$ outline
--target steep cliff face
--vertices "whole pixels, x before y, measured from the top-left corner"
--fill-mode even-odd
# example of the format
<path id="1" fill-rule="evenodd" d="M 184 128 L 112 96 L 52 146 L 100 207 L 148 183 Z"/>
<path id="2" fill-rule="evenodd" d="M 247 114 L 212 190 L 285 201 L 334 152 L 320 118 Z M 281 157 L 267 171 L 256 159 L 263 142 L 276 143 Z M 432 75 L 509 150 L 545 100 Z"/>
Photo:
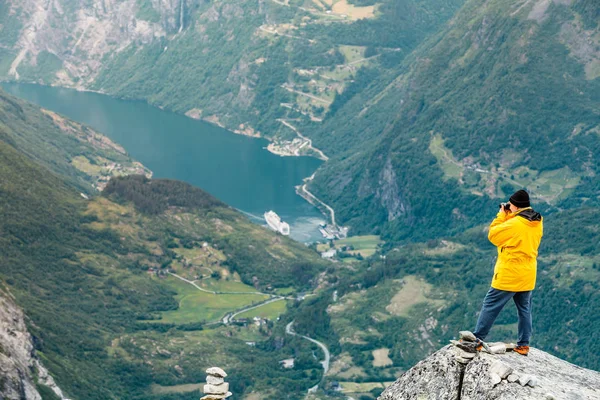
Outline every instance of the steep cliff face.
<path id="1" fill-rule="evenodd" d="M 22 311 L 15 303 L 11 295 L 0 290 L 0 398 L 8 400 L 42 400 L 41 392 L 52 392 L 58 399 L 65 399 L 62 392 L 35 354 L 32 338 L 27 329 Z"/>
<path id="2" fill-rule="evenodd" d="M 527 400 L 577 399 L 584 400 L 600 399 L 600 373 L 582 368 L 557 358 L 540 350 L 532 349 L 527 357 L 511 352 L 503 354 L 494 354 L 478 353 L 468 364 L 457 362 L 457 348 L 450 346 L 446 346 L 421 362 L 405 373 L 381 394 L 378 400 L 407 400 L 411 399 L 462 400 L 514 399 Z"/>
<path id="3" fill-rule="evenodd" d="M 180 15 L 184 6 L 184 0 L 154 0 L 141 7 L 138 0 L 117 1 L 113 0 L 96 0 L 87 5 L 69 1 L 52 1 L 45 4 L 37 0 L 8 1 L 8 15 L 21 19 L 22 25 L 15 47 L 18 51 L 8 70 L 8 76 L 18 79 L 24 74 L 31 78 L 45 82 L 83 88 L 93 81 L 102 66 L 106 56 L 121 51 L 134 43 L 141 45 L 149 43 L 155 39 L 164 37 L 169 33 L 174 34 L 181 29 L 182 19 Z"/>

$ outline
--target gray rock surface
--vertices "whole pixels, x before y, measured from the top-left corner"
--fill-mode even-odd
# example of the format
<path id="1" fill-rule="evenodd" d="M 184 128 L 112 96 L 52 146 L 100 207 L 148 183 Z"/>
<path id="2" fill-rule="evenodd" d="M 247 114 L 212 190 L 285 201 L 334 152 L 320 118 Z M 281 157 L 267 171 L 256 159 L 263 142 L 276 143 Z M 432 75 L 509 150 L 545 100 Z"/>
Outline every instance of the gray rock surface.
<path id="1" fill-rule="evenodd" d="M 224 383 L 224 379 L 221 377 L 214 376 L 210 375 L 208 375 L 206 379 L 207 383 L 207 384 L 214 385 L 219 385 Z"/>
<path id="2" fill-rule="evenodd" d="M 206 371 L 207 374 L 210 375 L 223 378 L 227 377 L 227 375 L 224 370 L 218 367 L 210 367 L 212 368 L 208 368 Z"/>
<path id="3" fill-rule="evenodd" d="M 379 400 L 391 400 L 426 399 L 447 400 L 458 399 L 462 372 L 466 367 L 455 360 L 455 353 L 453 347 L 449 345 L 443 348 L 418 364 L 406 372 L 393 384 L 384 391 L 379 398 Z"/>
<path id="4" fill-rule="evenodd" d="M 472 332 L 468 331 L 460 331 L 459 333 L 459 337 L 464 340 L 471 341 L 476 341 L 476 337 L 475 336 Z"/>
<path id="5" fill-rule="evenodd" d="M 408 370 L 381 394 L 378 400 L 444 400 L 448 399 L 473 400 L 535 400 L 550 399 L 573 400 L 600 400 L 600 373 L 576 366 L 535 348 L 530 349 L 528 358 L 513 352 L 502 354 L 480 353 L 466 365 L 457 362 L 454 346 L 448 345 Z M 527 381 L 523 387 L 519 383 L 519 379 L 524 377 Z M 506 379 L 497 380 L 505 375 Z"/>
<path id="6" fill-rule="evenodd" d="M 204 385 L 204 389 L 203 390 L 205 394 L 226 394 L 229 390 L 229 383 L 223 383 L 219 385 L 212 385 L 208 384 Z"/>
<path id="7" fill-rule="evenodd" d="M 36 388 L 36 375 L 37 382 L 50 388 L 59 399 L 64 399 L 62 392 L 35 354 L 33 343 L 24 320 L 24 315 L 22 311 L 15 303 L 11 295 L 5 292 L 0 287 L 0 399 L 7 400 L 38 400 L 42 399 Z"/>
<path id="8" fill-rule="evenodd" d="M 490 368 L 490 373 L 495 373 L 503 379 L 505 379 L 512 373 L 513 369 L 508 365 L 498 360 L 493 363 Z"/>

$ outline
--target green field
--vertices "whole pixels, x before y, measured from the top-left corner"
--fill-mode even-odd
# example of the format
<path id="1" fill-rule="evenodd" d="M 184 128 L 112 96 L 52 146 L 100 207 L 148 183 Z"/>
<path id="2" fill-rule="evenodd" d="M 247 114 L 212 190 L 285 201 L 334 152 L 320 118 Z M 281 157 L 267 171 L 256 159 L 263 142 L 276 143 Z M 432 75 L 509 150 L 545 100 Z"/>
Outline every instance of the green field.
<path id="1" fill-rule="evenodd" d="M 285 296 L 293 294 L 295 291 L 296 290 L 292 287 L 285 287 L 283 288 L 277 288 L 275 291 L 277 294 Z"/>
<path id="2" fill-rule="evenodd" d="M 245 284 L 239 281 L 223 279 L 218 280 L 212 279 L 205 279 L 199 282 L 196 282 L 199 286 L 208 290 L 218 292 L 239 292 L 247 294 L 255 293 L 259 292 L 253 287 Z"/>
<path id="3" fill-rule="evenodd" d="M 163 283 L 177 292 L 176 299 L 179 303 L 179 309 L 172 311 L 163 312 L 160 322 L 180 324 L 217 320 L 227 313 L 251 304 L 266 300 L 269 296 L 254 294 L 227 294 L 217 295 L 200 291 L 191 285 L 173 277 L 169 277 Z M 224 284 L 220 287 L 235 287 L 232 285 L 226 285 Z"/>
<path id="4" fill-rule="evenodd" d="M 344 56 L 346 63 L 350 63 L 364 58 L 366 47 L 364 46 L 358 46 L 340 45 L 339 50 Z"/>
<path id="5" fill-rule="evenodd" d="M 352 246 L 354 250 L 347 251 L 351 254 L 359 254 L 363 257 L 369 257 L 376 253 L 378 248 L 383 242 L 378 235 L 366 235 L 364 236 L 356 236 L 343 239 L 335 241 L 335 247 L 339 249 L 345 246 Z"/>
<path id="6" fill-rule="evenodd" d="M 452 179 L 450 178 L 460 179 L 465 168 L 456 160 L 452 154 L 452 151 L 444 146 L 444 140 L 441 135 L 438 134 L 432 137 L 429 147 L 430 152 L 435 156 L 443 171 L 445 179 Z"/>
<path id="7" fill-rule="evenodd" d="M 187 384 L 168 386 L 162 386 L 154 383 L 151 387 L 152 392 L 156 394 L 184 393 L 196 391 L 199 391 L 203 389 L 204 383 L 200 383 L 196 384 Z"/>
<path id="8" fill-rule="evenodd" d="M 280 301 L 277 301 L 267 304 L 264 306 L 239 314 L 236 318 L 250 318 L 259 317 L 272 320 L 276 319 L 278 317 L 287 311 L 287 303 L 284 299 Z"/>

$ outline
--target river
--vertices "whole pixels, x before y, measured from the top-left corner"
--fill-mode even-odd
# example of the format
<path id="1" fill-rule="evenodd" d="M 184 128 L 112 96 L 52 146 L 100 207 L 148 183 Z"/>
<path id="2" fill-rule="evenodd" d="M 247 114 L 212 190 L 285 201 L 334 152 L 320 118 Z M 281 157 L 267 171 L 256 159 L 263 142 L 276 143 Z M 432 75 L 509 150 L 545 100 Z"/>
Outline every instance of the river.
<path id="1" fill-rule="evenodd" d="M 317 225 L 325 219 L 316 208 L 297 195 L 294 188 L 319 167 L 322 161 L 309 157 L 280 157 L 265 150 L 268 141 L 235 134 L 217 126 L 153 107 L 144 102 L 121 100 L 104 95 L 61 88 L 29 84 L 2 83 L 3 89 L 13 95 L 63 115 L 75 121 L 88 125 L 122 145 L 133 158 L 137 159 L 153 171 L 156 178 L 168 178 L 182 180 L 205 190 L 230 205 L 246 213 L 254 222 L 265 224 L 262 215 L 272 209 L 291 225 L 291 237 L 303 243 L 322 239 Z"/>

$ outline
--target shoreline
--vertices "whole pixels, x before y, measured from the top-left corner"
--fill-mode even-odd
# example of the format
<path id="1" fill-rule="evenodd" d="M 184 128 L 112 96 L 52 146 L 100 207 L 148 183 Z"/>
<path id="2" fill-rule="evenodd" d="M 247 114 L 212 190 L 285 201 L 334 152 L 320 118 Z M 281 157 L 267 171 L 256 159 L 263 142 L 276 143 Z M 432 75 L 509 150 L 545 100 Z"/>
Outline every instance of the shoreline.
<path id="1" fill-rule="evenodd" d="M 236 128 L 229 127 L 220 121 L 219 115 L 215 114 L 203 117 L 201 109 L 195 108 L 191 109 L 184 113 L 177 112 L 159 105 L 153 104 L 144 99 L 133 99 L 117 96 L 101 90 L 95 90 L 79 86 L 68 86 L 57 84 L 49 84 L 31 81 L 0 79 L 0 84 L 4 83 L 11 84 L 27 84 L 36 85 L 54 88 L 60 88 L 74 90 L 79 92 L 94 93 L 125 101 L 141 101 L 152 107 L 196 120 L 203 121 L 217 126 L 234 134 L 255 138 L 261 138 L 269 141 L 269 145 L 264 149 L 276 155 L 284 157 L 300 157 L 304 156 L 313 157 L 325 161 L 329 159 L 321 150 L 312 146 L 312 140 L 301 134 L 295 127 L 284 120 L 278 118 L 278 121 L 294 131 L 299 138 L 306 143 L 302 145 L 296 151 L 285 149 L 294 141 L 278 141 L 273 138 L 263 136 L 260 131 L 256 131 L 250 126 L 245 124 L 241 124 Z M 308 152 L 301 154 L 298 151 L 307 146 Z M 283 143 L 283 146 L 278 145 Z"/>
<path id="2" fill-rule="evenodd" d="M 202 118 L 202 110 L 198 109 L 192 109 L 185 113 L 179 113 L 150 103 L 146 100 L 139 100 L 129 99 L 113 95 L 101 90 L 94 90 L 81 87 L 73 87 L 56 84 L 46 84 L 37 82 L 0 79 L 0 83 L 15 84 L 26 84 L 73 90 L 80 92 L 94 93 L 120 100 L 127 101 L 141 101 L 152 107 L 165 111 L 218 126 L 234 134 L 255 138 L 261 138 L 266 139 L 270 144 L 263 148 L 273 154 L 283 157 L 313 157 L 326 162 L 330 159 L 319 149 L 313 147 L 311 139 L 301 134 L 298 129 L 287 121 L 279 118 L 278 121 L 293 131 L 297 137 L 291 141 L 278 141 L 272 138 L 265 137 L 251 127 L 242 123 L 237 129 L 231 129 L 221 122 L 217 114 Z M 323 216 L 332 221 L 332 225 L 337 228 L 335 221 L 335 213 L 333 209 L 324 203 L 306 189 L 307 183 L 314 179 L 316 171 L 311 176 L 304 179 L 305 184 L 296 186 L 296 194 L 317 208 Z M 302 154 L 299 152 L 303 150 Z"/>

